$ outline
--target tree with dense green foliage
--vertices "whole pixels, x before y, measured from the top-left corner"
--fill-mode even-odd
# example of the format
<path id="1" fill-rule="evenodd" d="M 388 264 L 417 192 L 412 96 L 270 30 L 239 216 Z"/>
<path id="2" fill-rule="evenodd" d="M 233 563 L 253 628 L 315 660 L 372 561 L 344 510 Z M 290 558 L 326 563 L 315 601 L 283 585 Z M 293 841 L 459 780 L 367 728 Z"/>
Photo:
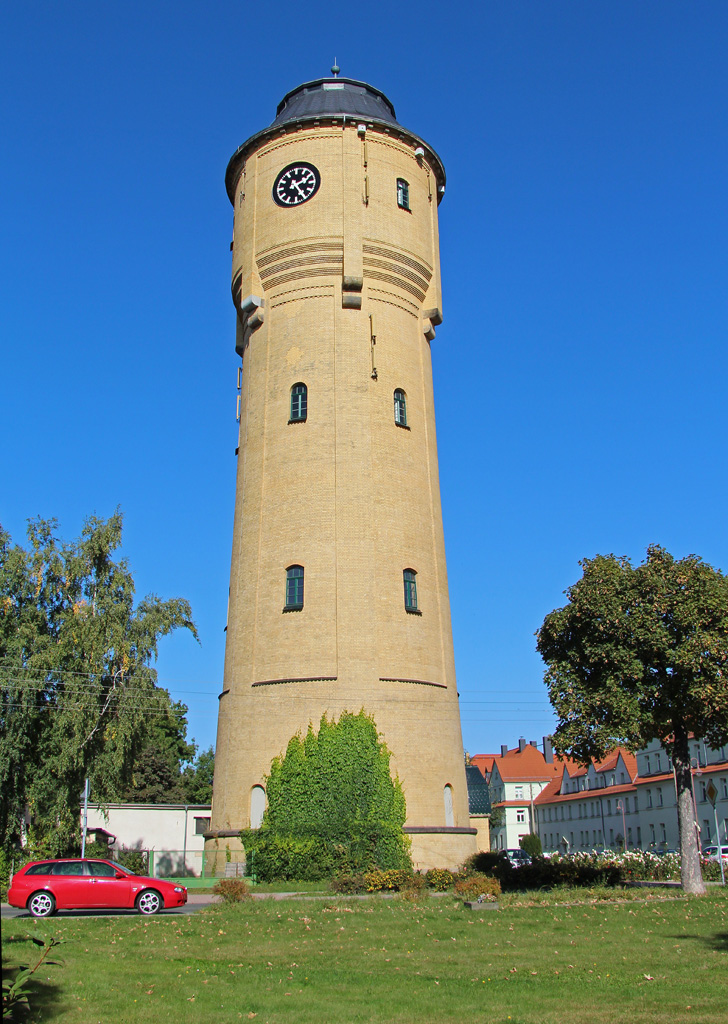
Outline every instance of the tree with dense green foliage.
<path id="1" fill-rule="evenodd" d="M 672 758 L 677 790 L 682 885 L 689 892 L 703 892 L 691 788 L 690 733 L 718 748 L 728 741 L 728 578 L 694 555 L 678 560 L 658 546 L 650 546 L 645 561 L 635 568 L 627 558 L 608 555 L 582 561 L 583 577 L 566 592 L 569 604 L 549 614 L 538 633 L 537 647 L 547 665 L 545 680 L 559 721 L 554 736 L 554 749 L 583 763 L 603 758 L 610 748 L 621 744 L 635 750 L 657 739 Z"/>
<path id="2" fill-rule="evenodd" d="M 177 714 L 167 692 L 157 687 L 153 663 L 160 638 L 182 627 L 197 636 L 188 601 L 177 599 L 163 601 L 153 595 L 134 605 L 134 579 L 125 558 L 114 562 L 112 556 L 122 543 L 122 516 L 118 511 L 108 519 L 88 518 L 79 539 L 67 544 L 56 537 L 57 522 L 38 519 L 28 525 L 28 549 L 12 544 L 10 536 L 0 529 L 0 845 L 17 843 L 28 827 L 30 840 L 50 854 L 66 852 L 79 833 L 79 804 L 86 776 L 96 800 L 115 800 L 130 783 L 134 762 L 155 724 Z"/>
<path id="3" fill-rule="evenodd" d="M 197 752 L 194 758 L 184 769 L 182 776 L 182 780 L 185 802 L 192 804 L 210 804 L 212 800 L 212 794 L 215 756 L 213 746 L 204 750 Z"/>
<path id="4" fill-rule="evenodd" d="M 310 725 L 306 738 L 296 735 L 289 742 L 285 756 L 274 758 L 267 782 L 267 806 L 261 828 L 242 833 L 246 851 L 255 851 L 255 870 L 263 878 L 284 877 L 303 879 L 319 879 L 340 870 L 359 871 L 375 868 L 411 868 L 408 838 L 402 831 L 406 816 L 405 798 L 400 783 L 390 774 L 390 753 L 378 734 L 374 720 L 363 711 L 357 714 L 344 711 L 338 722 L 322 717 L 317 734 Z"/>
<path id="5" fill-rule="evenodd" d="M 505 811 L 504 807 L 496 805 L 494 794 L 489 787 L 489 791 L 491 803 L 491 810 L 489 818 L 489 825 L 490 829 L 499 829 L 505 826 Z"/>
<path id="6" fill-rule="evenodd" d="M 172 702 L 147 724 L 145 741 L 134 759 L 130 780 L 122 795 L 124 801 L 142 803 L 188 803 L 183 770 L 193 762 L 196 750 L 195 744 L 187 741 L 186 706 L 180 702 Z"/>
<path id="7" fill-rule="evenodd" d="M 531 857 L 541 857 L 543 852 L 540 837 L 535 833 L 529 833 L 521 837 L 519 841 L 519 847 Z"/>

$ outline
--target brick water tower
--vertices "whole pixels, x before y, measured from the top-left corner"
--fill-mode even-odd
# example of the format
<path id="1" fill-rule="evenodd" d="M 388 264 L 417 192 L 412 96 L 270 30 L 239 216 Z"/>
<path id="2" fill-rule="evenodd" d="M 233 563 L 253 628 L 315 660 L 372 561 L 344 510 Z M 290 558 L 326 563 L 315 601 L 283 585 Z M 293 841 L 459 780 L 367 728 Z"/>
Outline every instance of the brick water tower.
<path id="1" fill-rule="evenodd" d="M 293 734 L 345 710 L 371 713 L 392 754 L 392 766 L 403 785 L 415 867 L 456 866 L 475 850 L 475 831 L 470 825 L 454 661 L 439 484 L 430 346 L 442 317 L 437 209 L 445 188 L 444 166 L 431 146 L 397 122 L 392 104 L 377 88 L 339 76 L 334 66 L 331 77 L 303 84 L 282 98 L 274 122 L 241 145 L 229 162 L 225 185 L 234 210 L 232 295 L 237 313 L 237 353 L 241 357 L 236 500 L 223 691 L 220 697 L 212 819 L 206 848 L 237 850 L 239 829 L 259 826 L 265 805 L 266 774 Z"/>

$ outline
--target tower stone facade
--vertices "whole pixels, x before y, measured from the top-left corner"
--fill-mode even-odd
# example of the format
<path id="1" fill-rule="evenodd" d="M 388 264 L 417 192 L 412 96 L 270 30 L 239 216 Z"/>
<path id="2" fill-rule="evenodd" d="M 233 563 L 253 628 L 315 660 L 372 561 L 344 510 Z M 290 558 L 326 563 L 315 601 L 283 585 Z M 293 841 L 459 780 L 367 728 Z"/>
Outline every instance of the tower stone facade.
<path id="1" fill-rule="evenodd" d="M 220 701 L 212 818 L 207 847 L 236 849 L 239 829 L 258 826 L 265 803 L 265 780 L 273 757 L 283 752 L 291 736 L 321 718 L 364 708 L 376 720 L 404 789 L 415 866 L 456 866 L 475 850 L 475 831 L 470 826 L 454 662 L 438 474 L 430 344 L 442 319 L 438 235 L 438 203 L 444 193 L 445 171 L 434 149 L 397 122 L 392 104 L 381 92 L 363 83 L 334 76 L 303 85 L 284 96 L 272 125 L 247 140 L 230 160 L 225 181 L 234 212 L 232 297 L 237 311 L 237 352 L 241 356 L 238 466 L 224 683 Z"/>

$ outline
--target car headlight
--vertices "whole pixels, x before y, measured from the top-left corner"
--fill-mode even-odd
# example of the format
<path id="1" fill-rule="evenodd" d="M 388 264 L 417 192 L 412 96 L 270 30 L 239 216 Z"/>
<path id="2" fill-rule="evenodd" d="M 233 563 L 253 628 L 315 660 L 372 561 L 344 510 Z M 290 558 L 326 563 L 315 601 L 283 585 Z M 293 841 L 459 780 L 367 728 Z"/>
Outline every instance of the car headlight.
<path id="1" fill-rule="evenodd" d="M 174 888 L 174 892 L 181 893 L 185 891 L 184 887 L 175 886 Z"/>

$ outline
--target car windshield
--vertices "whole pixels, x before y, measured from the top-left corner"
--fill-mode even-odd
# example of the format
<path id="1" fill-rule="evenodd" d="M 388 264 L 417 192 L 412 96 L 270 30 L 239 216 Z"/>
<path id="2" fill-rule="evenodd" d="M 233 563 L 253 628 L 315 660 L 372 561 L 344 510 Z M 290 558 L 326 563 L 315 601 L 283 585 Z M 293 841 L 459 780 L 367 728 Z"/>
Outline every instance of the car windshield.
<path id="1" fill-rule="evenodd" d="M 128 875 L 133 875 L 136 874 L 126 867 L 122 865 L 117 862 L 111 861 L 111 862 L 116 869 L 123 872 Z"/>

